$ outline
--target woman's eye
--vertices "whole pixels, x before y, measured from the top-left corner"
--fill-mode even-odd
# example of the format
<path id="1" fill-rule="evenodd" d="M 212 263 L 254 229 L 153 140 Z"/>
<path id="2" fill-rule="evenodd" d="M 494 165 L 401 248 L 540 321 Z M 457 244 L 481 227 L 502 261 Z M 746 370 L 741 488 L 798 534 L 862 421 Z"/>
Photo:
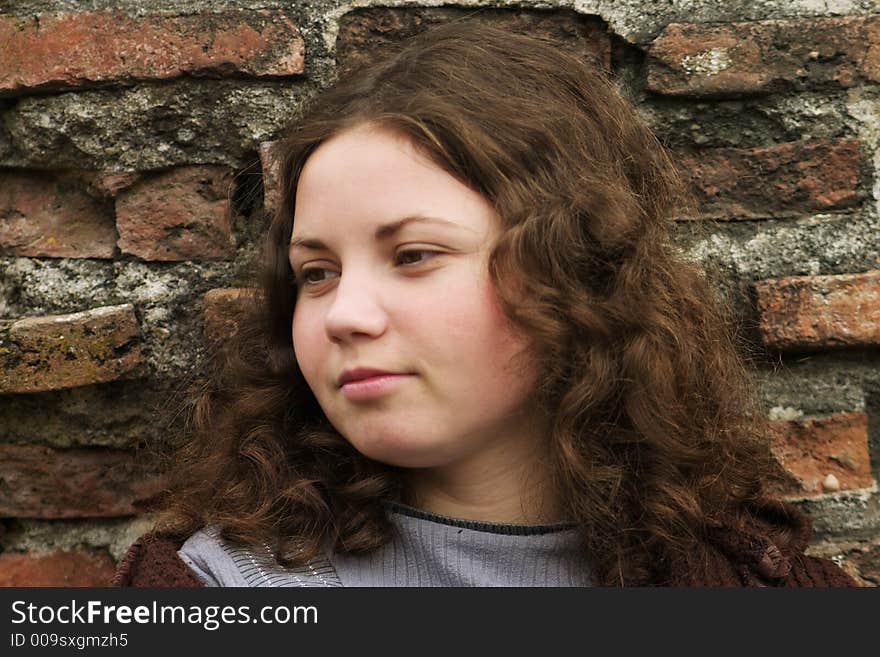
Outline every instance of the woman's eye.
<path id="1" fill-rule="evenodd" d="M 435 255 L 439 252 L 428 250 L 417 250 L 405 250 L 398 253 L 398 260 L 401 256 L 405 256 L 411 254 L 430 254 Z M 402 264 L 416 264 L 423 261 L 425 259 L 419 259 L 419 260 L 401 263 Z"/>
<path id="2" fill-rule="evenodd" d="M 310 267 L 302 269 L 299 276 L 299 280 L 303 285 L 310 286 L 315 286 L 327 280 L 323 273 L 337 274 L 331 270 L 318 267 Z M 399 251 L 396 257 L 396 261 L 403 266 L 419 264 L 431 258 L 412 258 L 413 255 L 417 256 L 427 254 L 430 256 L 441 254 L 438 251 L 415 249 Z M 319 274 L 319 277 L 313 279 L 312 274 Z"/>
<path id="3" fill-rule="evenodd" d="M 314 267 L 303 269 L 300 274 L 301 283 L 308 285 L 315 285 L 324 281 L 323 277 L 316 279 L 309 278 L 311 274 L 316 273 L 328 272 L 329 270 L 323 268 Z"/>

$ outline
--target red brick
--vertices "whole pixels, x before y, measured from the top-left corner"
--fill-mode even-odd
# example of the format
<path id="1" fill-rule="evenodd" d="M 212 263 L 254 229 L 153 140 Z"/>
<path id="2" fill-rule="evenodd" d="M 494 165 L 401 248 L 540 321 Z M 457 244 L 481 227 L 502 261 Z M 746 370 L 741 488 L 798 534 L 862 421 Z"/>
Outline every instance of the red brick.
<path id="1" fill-rule="evenodd" d="M 880 81 L 880 16 L 852 16 L 839 18 L 820 18 L 804 20 L 774 20 L 713 25 L 682 23 L 668 25 L 649 48 L 647 88 L 655 93 L 698 97 L 727 96 L 774 91 L 779 86 L 793 86 L 798 89 L 824 87 L 846 88 L 861 84 Z"/>
<path id="2" fill-rule="evenodd" d="M 340 69 L 345 70 L 361 66 L 375 60 L 404 40 L 426 30 L 435 25 L 466 17 L 472 13 L 470 9 L 446 8 L 370 8 L 349 12 L 341 18 L 336 42 L 337 62 Z M 509 31 L 544 36 L 553 39 L 562 48 L 581 58 L 588 58 L 611 70 L 611 48 L 609 35 L 603 23 L 594 19 L 587 19 L 573 12 L 559 10 L 552 12 L 521 10 L 499 10 L 485 9 L 472 18 Z"/>
<path id="3" fill-rule="evenodd" d="M 777 492 L 786 496 L 811 496 L 835 491 L 823 489 L 823 483 L 828 475 L 834 475 L 839 484 L 839 490 L 866 488 L 873 486 L 868 445 L 867 415 L 862 412 L 842 412 L 830 416 L 784 421 L 769 422 L 773 451 L 784 472 L 782 482 L 776 485 Z"/>
<path id="4" fill-rule="evenodd" d="M 195 166 L 173 169 L 151 177 L 145 177 L 118 194 L 116 201 L 116 218 L 119 237 L 118 245 L 121 250 L 147 260 L 169 261 L 230 258 L 233 254 L 233 243 L 231 229 L 230 190 L 233 173 L 224 167 Z"/>
<path id="5" fill-rule="evenodd" d="M 142 511 L 163 489 L 162 479 L 148 472 L 145 463 L 132 452 L 114 449 L 92 448 L 54 449 L 46 446 L 0 444 L 0 517 L 52 518 L 102 517 L 132 515 Z"/>
<path id="6" fill-rule="evenodd" d="M 208 291 L 204 296 L 204 319 L 205 339 L 212 344 L 220 344 L 235 334 L 246 308 L 247 299 L 252 299 L 257 290 L 253 288 L 219 288 Z"/>
<path id="7" fill-rule="evenodd" d="M 136 172 L 119 172 L 107 171 L 105 172 L 94 172 L 85 179 L 92 194 L 108 198 L 114 198 L 118 193 L 134 184 L 142 175 Z"/>
<path id="8" fill-rule="evenodd" d="M 229 11 L 191 15 L 158 14 L 136 17 L 112 11 L 49 14 L 28 18 L 0 15 L 0 43 L 4 44 L 4 63 L 0 69 L 0 95 L 20 94 L 39 89 L 57 89 L 123 81 L 172 78 L 184 74 L 245 74 L 257 76 L 273 76 L 303 73 L 304 44 L 295 25 L 285 13 L 277 11 Z"/>
<path id="9" fill-rule="evenodd" d="M 89 192 L 89 188 L 86 182 L 74 176 L 55 175 L 18 171 L 0 172 L 0 254 L 35 257 L 112 258 L 115 252 L 116 235 L 112 204 Z"/>
<path id="10" fill-rule="evenodd" d="M 115 568 L 115 562 L 106 550 L 59 549 L 46 553 L 0 553 L 0 587 L 109 587 Z"/>
<path id="11" fill-rule="evenodd" d="M 259 150 L 262 172 L 264 195 L 264 211 L 269 217 L 273 216 L 280 206 L 281 202 L 280 178 L 281 174 L 281 163 L 278 151 L 279 142 L 265 142 L 260 144 Z"/>
<path id="12" fill-rule="evenodd" d="M 139 375 L 142 364 L 137 320 L 131 303 L 118 306 L 102 307 L 72 314 L 35 317 L 16 320 L 0 320 L 0 393 L 28 393 L 59 389 L 115 380 Z"/>
<path id="13" fill-rule="evenodd" d="M 778 351 L 824 349 L 836 347 L 873 346 L 880 344 L 880 269 L 863 273 L 816 276 L 800 276 L 777 279 L 767 279 L 753 283 L 761 337 L 765 347 Z"/>
<path id="14" fill-rule="evenodd" d="M 860 141 L 852 139 L 802 141 L 749 149 L 719 148 L 693 153 L 681 153 L 676 157 L 680 172 L 689 183 L 698 202 L 702 217 L 712 219 L 741 219 L 782 218 L 843 209 L 859 205 L 866 194 L 860 187 Z"/>

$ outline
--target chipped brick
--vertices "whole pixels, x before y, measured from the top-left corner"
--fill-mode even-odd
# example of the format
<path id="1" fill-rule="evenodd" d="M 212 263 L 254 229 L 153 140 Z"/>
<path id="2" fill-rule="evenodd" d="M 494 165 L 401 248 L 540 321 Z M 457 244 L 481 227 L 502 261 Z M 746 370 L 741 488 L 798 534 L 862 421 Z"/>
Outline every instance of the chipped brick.
<path id="1" fill-rule="evenodd" d="M 728 96 L 771 92 L 787 86 L 798 90 L 814 88 L 848 88 L 856 85 L 880 81 L 880 16 L 852 16 L 793 20 L 773 20 L 710 25 L 691 23 L 669 24 L 649 47 L 647 89 L 660 94 L 697 97 Z"/>
<path id="2" fill-rule="evenodd" d="M 93 193 L 84 176 L 3 170 L 0 174 L 0 254 L 35 257 L 112 258 L 115 252 L 116 234 L 112 204 Z"/>
<path id="3" fill-rule="evenodd" d="M 436 25 L 465 17 L 471 13 L 469 9 L 445 8 L 369 8 L 349 12 L 341 18 L 336 47 L 338 67 L 343 71 L 366 65 L 394 49 L 403 41 Z M 473 18 L 505 30 L 548 37 L 557 42 L 560 47 L 581 58 L 589 58 L 610 71 L 611 48 L 609 35 L 602 22 L 595 19 L 588 19 L 568 11 L 547 12 L 523 10 L 499 10 L 485 9 Z"/>
<path id="4" fill-rule="evenodd" d="M 828 416 L 785 421 L 770 422 L 769 426 L 773 452 L 783 470 L 781 483 L 776 484 L 775 492 L 792 497 L 819 495 L 829 491 L 824 490 L 822 484 L 829 474 L 837 479 L 840 490 L 866 488 L 873 485 L 868 446 L 867 416 L 864 412 L 854 411 L 838 413 Z"/>
<path id="5" fill-rule="evenodd" d="M 161 478 L 149 472 L 144 462 L 131 451 L 100 448 L 55 449 L 44 446 L 2 444 L 0 448 L 0 516 L 36 518 L 72 518 L 135 515 L 154 502 L 163 489 L 164 484 Z"/>
<path id="6" fill-rule="evenodd" d="M 133 16 L 113 11 L 47 14 L 35 17 L 0 16 L 0 39 L 6 55 L 0 68 L 0 95 L 11 95 L 46 89 L 59 89 L 138 80 L 167 79 L 186 74 L 243 74 L 257 76 L 283 76 L 302 73 L 304 69 L 304 44 L 297 28 L 283 11 L 228 11 L 187 15 L 164 14 Z"/>
<path id="7" fill-rule="evenodd" d="M 880 269 L 863 273 L 815 276 L 799 276 L 757 281 L 753 285 L 759 322 L 758 326 L 763 343 L 767 348 L 780 351 L 825 349 L 839 347 L 864 347 L 880 345 Z"/>
<path id="8" fill-rule="evenodd" d="M 0 587 L 109 587 L 115 570 L 115 563 L 106 550 L 58 549 L 45 553 L 20 553 L 16 552 L 0 554 Z"/>
<path id="9" fill-rule="evenodd" d="M 227 340 L 237 332 L 239 324 L 247 308 L 247 301 L 254 298 L 257 290 L 253 288 L 219 288 L 208 291 L 204 296 L 204 324 L 206 341 L 211 344 L 218 345 Z"/>
<path id="10" fill-rule="evenodd" d="M 749 149 L 722 148 L 705 150 L 697 153 L 680 153 L 676 158 L 681 174 L 688 181 L 698 202 L 701 215 L 709 219 L 746 219 L 785 218 L 846 209 L 859 205 L 866 194 L 860 187 L 861 158 L 859 141 L 852 139 L 802 141 Z"/>
<path id="11" fill-rule="evenodd" d="M 231 258 L 234 252 L 230 202 L 230 189 L 232 182 L 232 172 L 224 167 L 194 166 L 173 169 L 150 177 L 145 177 L 118 194 L 116 201 L 116 218 L 120 250 L 147 260 L 169 261 Z"/>
<path id="12" fill-rule="evenodd" d="M 66 388 L 139 376 L 142 363 L 137 320 L 131 303 L 117 306 L 101 307 L 77 313 L 26 318 L 17 320 L 0 320 L 0 393 L 27 393 Z"/>

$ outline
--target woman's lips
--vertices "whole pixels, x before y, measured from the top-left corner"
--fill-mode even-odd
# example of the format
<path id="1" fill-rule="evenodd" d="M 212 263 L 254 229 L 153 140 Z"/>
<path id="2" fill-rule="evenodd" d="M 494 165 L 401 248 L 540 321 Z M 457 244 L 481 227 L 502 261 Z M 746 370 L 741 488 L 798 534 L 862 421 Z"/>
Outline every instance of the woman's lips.
<path id="1" fill-rule="evenodd" d="M 353 401 L 377 397 L 391 392 L 414 374 L 384 374 L 345 383 L 341 387 L 342 394 L 348 399 Z"/>

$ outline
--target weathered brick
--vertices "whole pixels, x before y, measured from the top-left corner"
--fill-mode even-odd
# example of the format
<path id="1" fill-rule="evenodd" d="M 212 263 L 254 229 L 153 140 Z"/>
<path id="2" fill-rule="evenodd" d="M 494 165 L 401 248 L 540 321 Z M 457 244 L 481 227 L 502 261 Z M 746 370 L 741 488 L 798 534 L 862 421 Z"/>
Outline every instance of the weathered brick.
<path id="1" fill-rule="evenodd" d="M 0 443 L 27 444 L 38 444 L 60 448 L 93 446 L 131 448 L 144 441 L 159 437 L 161 433 L 159 415 L 175 400 L 181 397 L 177 390 L 179 382 L 161 375 L 157 377 L 115 381 L 107 383 L 15 396 L 14 400 L 0 400 Z"/>
<path id="2" fill-rule="evenodd" d="M 173 169 L 154 176 L 143 178 L 119 194 L 116 200 L 116 218 L 119 237 L 118 245 L 121 250 L 147 260 L 175 261 L 179 260 L 224 259 L 232 256 L 234 247 L 231 230 L 230 189 L 233 173 L 224 167 L 194 166 Z"/>
<path id="3" fill-rule="evenodd" d="M 753 283 L 756 307 L 759 319 L 759 329 L 763 343 L 767 348 L 779 351 L 825 349 L 836 347 L 873 346 L 880 344 L 880 269 L 863 273 L 815 276 L 800 276 L 777 279 L 767 279 Z"/>
<path id="4" fill-rule="evenodd" d="M 265 213 L 269 216 L 274 216 L 281 203 L 280 177 L 281 173 L 281 163 L 278 150 L 278 142 L 265 142 L 260 144 L 259 153 L 261 164 L 264 196 L 263 200 Z"/>
<path id="5" fill-rule="evenodd" d="M 860 187 L 860 141 L 852 139 L 802 141 L 749 149 L 720 148 L 691 153 L 679 153 L 676 159 L 681 173 L 689 183 L 698 203 L 703 217 L 713 219 L 739 219 L 782 218 L 843 209 L 859 205 L 866 194 Z"/>
<path id="6" fill-rule="evenodd" d="M 698 97 L 725 96 L 769 92 L 784 86 L 800 89 L 829 87 L 846 88 L 863 83 L 880 81 L 880 16 L 853 16 L 838 18 L 834 17 L 803 20 L 773 20 L 710 25 L 691 23 L 669 24 L 649 47 L 647 88 L 655 93 Z"/>
<path id="7" fill-rule="evenodd" d="M 132 304 L 97 308 L 77 313 L 26 318 L 17 320 L 0 320 L 0 393 L 27 393 L 73 387 L 137 376 L 141 367 L 141 353 L 137 321 Z"/>
<path id="8" fill-rule="evenodd" d="M 58 549 L 45 553 L 28 553 L 10 552 L 0 554 L 0 587 L 109 587 L 115 568 L 115 563 L 107 550 L 76 549 Z"/>
<path id="9" fill-rule="evenodd" d="M 811 417 L 794 420 L 769 422 L 769 426 L 773 452 L 782 468 L 782 480 L 774 484 L 775 492 L 787 496 L 797 497 L 858 488 L 867 488 L 873 485 L 868 445 L 867 415 L 863 412 L 852 411 L 821 417 Z M 827 477 L 832 474 L 837 486 L 827 487 Z"/>
<path id="10" fill-rule="evenodd" d="M 0 175 L 0 254 L 37 257 L 112 258 L 115 252 L 116 236 L 112 203 L 91 192 L 87 181 L 80 176 L 19 171 L 2 171 Z"/>
<path id="11" fill-rule="evenodd" d="M 187 15 L 156 14 L 137 17 L 114 11 L 50 13 L 34 17 L 0 16 L 0 43 L 4 44 L 4 56 L 0 72 L 0 95 L 14 95 L 41 89 L 56 89 L 124 81 L 171 78 L 184 74 L 244 74 L 258 76 L 277 76 L 303 73 L 304 44 L 297 28 L 283 11 L 228 11 Z"/>
<path id="12" fill-rule="evenodd" d="M 102 197 L 113 198 L 118 195 L 118 193 L 134 184 L 142 175 L 137 172 L 126 172 L 101 171 L 97 172 L 92 172 L 84 178 L 91 193 Z"/>
<path id="13" fill-rule="evenodd" d="M 257 290 L 253 288 L 219 288 L 208 291 L 204 296 L 204 321 L 205 337 L 207 342 L 214 345 L 219 345 L 237 332 L 239 323 L 246 309 L 247 300 L 253 299 Z"/>
<path id="14" fill-rule="evenodd" d="M 100 448 L 53 449 L 45 446 L 21 445 L 0 445 L 0 517 L 56 518 L 101 517 L 131 515 L 143 511 L 163 489 L 163 482 L 160 476 L 150 474 L 144 461 L 130 451 Z"/>
<path id="15" fill-rule="evenodd" d="M 438 24 L 462 18 L 472 13 L 470 9 L 446 8 L 370 8 L 352 11 L 341 17 L 336 46 L 338 68 L 344 71 L 362 66 L 382 56 L 401 42 Z M 506 30 L 544 36 L 554 39 L 560 47 L 579 57 L 591 59 L 610 70 L 611 54 L 610 38 L 602 21 L 581 16 L 574 12 L 562 10 L 551 12 L 523 10 L 484 9 L 472 19 L 488 23 Z"/>

